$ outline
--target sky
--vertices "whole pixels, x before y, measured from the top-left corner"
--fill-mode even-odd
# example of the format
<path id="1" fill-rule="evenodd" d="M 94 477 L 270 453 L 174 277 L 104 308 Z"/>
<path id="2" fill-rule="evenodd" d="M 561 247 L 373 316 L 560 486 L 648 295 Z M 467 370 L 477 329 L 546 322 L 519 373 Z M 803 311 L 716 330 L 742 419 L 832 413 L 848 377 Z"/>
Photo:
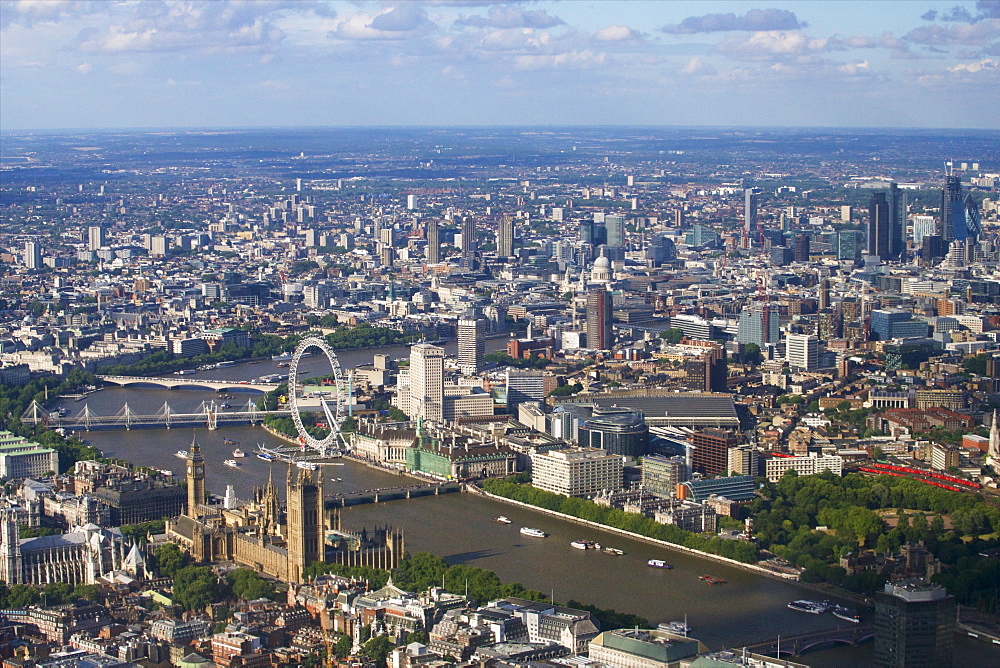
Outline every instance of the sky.
<path id="1" fill-rule="evenodd" d="M 320 0 L 0 0 L 0 130 L 112 129 L 182 127 L 545 125 L 669 125 L 885 127 L 996 129 L 1000 126 L 1000 1 L 840 0 L 736 2 L 660 0 L 486 2 L 477 0 L 347 2 Z"/>

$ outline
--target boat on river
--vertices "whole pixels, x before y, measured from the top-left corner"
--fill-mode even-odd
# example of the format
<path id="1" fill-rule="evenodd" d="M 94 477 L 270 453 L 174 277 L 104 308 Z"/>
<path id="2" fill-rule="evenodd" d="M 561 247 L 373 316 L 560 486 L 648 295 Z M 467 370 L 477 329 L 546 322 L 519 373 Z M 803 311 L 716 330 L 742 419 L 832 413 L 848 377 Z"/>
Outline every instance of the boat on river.
<path id="1" fill-rule="evenodd" d="M 519 530 L 521 534 L 534 537 L 541 537 L 543 538 L 549 535 L 545 532 L 535 528 L 523 527 Z"/>
<path id="2" fill-rule="evenodd" d="M 573 541 L 570 543 L 571 547 L 582 550 L 593 549 L 598 549 L 601 547 L 593 541 L 587 540 L 579 539 Z"/>
<path id="3" fill-rule="evenodd" d="M 822 602 L 806 600 L 796 600 L 787 604 L 787 608 L 794 610 L 811 614 L 819 615 L 827 611 L 828 607 L 826 603 Z"/>
<path id="4" fill-rule="evenodd" d="M 703 575 L 698 578 L 707 584 L 712 585 L 726 584 L 728 582 L 724 579 L 709 575 Z"/>
<path id="5" fill-rule="evenodd" d="M 275 460 L 274 456 L 268 453 L 264 452 L 258 452 L 256 456 L 260 459 L 266 461 L 270 462 Z"/>
<path id="6" fill-rule="evenodd" d="M 603 553 L 615 556 L 620 556 L 624 555 L 624 551 L 620 549 L 612 547 L 606 547 L 603 549 Z"/>
<path id="7" fill-rule="evenodd" d="M 246 457 L 245 452 L 238 448 L 237 448 L 233 450 L 232 456 L 237 459 L 244 458 Z"/>
<path id="8" fill-rule="evenodd" d="M 182 370 L 175 371 L 174 374 L 177 375 L 191 375 L 196 373 L 196 369 L 180 369 Z"/>
<path id="9" fill-rule="evenodd" d="M 314 471 L 318 469 L 318 465 L 316 463 L 302 460 L 294 462 L 298 468 L 305 470 Z"/>
<path id="10" fill-rule="evenodd" d="M 189 454 L 188 451 L 184 450 L 180 450 L 175 453 L 175 457 L 179 458 L 180 459 L 187 459 Z"/>
<path id="11" fill-rule="evenodd" d="M 495 522 L 503 524 L 511 524 L 512 522 L 510 519 L 505 516 L 502 515 L 495 518 L 494 519 Z"/>
<path id="12" fill-rule="evenodd" d="M 223 462 L 224 465 L 228 467 L 235 468 L 239 467 L 241 465 L 236 460 L 232 459 L 228 459 Z"/>
<path id="13" fill-rule="evenodd" d="M 861 622 L 861 617 L 858 612 L 845 606 L 838 605 L 834 605 L 829 609 L 834 616 L 845 621 L 857 624 Z"/>
<path id="14" fill-rule="evenodd" d="M 663 569 L 671 569 L 674 567 L 663 560 L 655 559 L 649 559 L 646 564 L 651 567 Z"/>

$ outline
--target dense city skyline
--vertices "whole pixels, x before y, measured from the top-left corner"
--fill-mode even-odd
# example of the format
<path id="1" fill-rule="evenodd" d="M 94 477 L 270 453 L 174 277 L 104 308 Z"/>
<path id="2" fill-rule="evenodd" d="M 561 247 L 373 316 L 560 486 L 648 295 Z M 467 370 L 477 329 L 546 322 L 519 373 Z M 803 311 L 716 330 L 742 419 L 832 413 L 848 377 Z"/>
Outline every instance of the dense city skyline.
<path id="1" fill-rule="evenodd" d="M 993 91 L 1000 76 L 1000 2 L 660 2 L 509 2 L 363 2 L 33 2 L 23 0 L 0 5 L 0 73 L 4 130 L 87 128 L 393 125 L 592 124 L 996 128 Z"/>

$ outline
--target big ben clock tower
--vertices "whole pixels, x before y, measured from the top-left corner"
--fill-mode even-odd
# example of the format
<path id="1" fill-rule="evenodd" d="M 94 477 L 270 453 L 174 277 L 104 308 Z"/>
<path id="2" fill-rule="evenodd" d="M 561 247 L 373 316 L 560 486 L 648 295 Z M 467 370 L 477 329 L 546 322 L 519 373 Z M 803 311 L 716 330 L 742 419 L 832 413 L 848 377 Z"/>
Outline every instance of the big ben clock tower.
<path id="1" fill-rule="evenodd" d="M 187 516 L 196 519 L 200 516 L 199 507 L 205 503 L 205 474 L 204 459 L 197 441 L 193 438 L 187 458 L 187 481 L 188 501 Z"/>

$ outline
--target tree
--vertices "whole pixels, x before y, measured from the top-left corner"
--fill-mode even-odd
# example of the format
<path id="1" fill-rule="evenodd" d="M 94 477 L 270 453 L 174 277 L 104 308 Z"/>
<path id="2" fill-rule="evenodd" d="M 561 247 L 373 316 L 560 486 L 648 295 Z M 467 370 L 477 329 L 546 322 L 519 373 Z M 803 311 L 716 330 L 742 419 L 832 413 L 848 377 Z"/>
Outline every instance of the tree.
<path id="1" fill-rule="evenodd" d="M 231 587 L 233 594 L 240 598 L 248 601 L 271 597 L 274 593 L 273 583 L 260 577 L 256 571 L 244 567 L 230 572 L 226 575 L 226 579 Z"/>
<path id="2" fill-rule="evenodd" d="M 7 606 L 11 608 L 22 608 L 37 603 L 40 597 L 37 589 L 30 585 L 16 584 L 11 586 L 7 596 Z"/>
<path id="3" fill-rule="evenodd" d="M 396 646 L 385 636 L 378 636 L 365 642 L 360 651 L 361 655 L 378 664 L 383 665 L 388 654 Z"/>
<path id="4" fill-rule="evenodd" d="M 173 595 L 174 601 L 189 610 L 202 610 L 215 600 L 217 594 L 218 580 L 214 573 L 207 567 L 187 566 L 177 571 L 174 576 Z"/>
<path id="5" fill-rule="evenodd" d="M 158 566 L 160 574 L 167 577 L 174 577 L 179 570 L 188 565 L 190 559 L 177 545 L 170 543 L 156 549 L 154 553 L 154 557 Z"/>
<path id="6" fill-rule="evenodd" d="M 338 639 L 334 647 L 334 652 L 337 657 L 343 659 L 350 655 L 353 644 L 352 637 L 345 635 Z"/>
<path id="7" fill-rule="evenodd" d="M 684 337 L 684 333 L 681 329 L 675 328 L 670 328 L 660 333 L 659 338 L 671 344 L 679 344 Z"/>

